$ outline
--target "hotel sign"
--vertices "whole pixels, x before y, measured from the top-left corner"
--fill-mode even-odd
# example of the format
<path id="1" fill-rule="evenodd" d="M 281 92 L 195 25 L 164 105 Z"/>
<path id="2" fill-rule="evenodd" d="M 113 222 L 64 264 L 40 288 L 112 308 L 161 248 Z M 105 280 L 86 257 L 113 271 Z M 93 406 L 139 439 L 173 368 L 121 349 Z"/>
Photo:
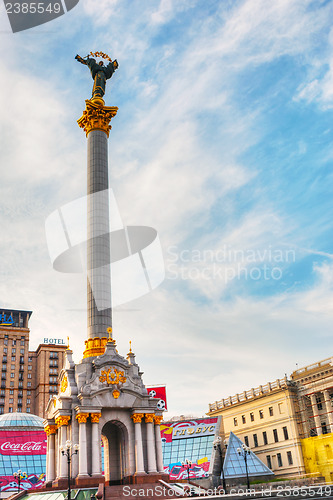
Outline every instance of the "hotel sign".
<path id="1" fill-rule="evenodd" d="M 44 344 L 59 345 L 67 345 L 64 341 L 63 339 L 48 338 L 44 338 Z"/>

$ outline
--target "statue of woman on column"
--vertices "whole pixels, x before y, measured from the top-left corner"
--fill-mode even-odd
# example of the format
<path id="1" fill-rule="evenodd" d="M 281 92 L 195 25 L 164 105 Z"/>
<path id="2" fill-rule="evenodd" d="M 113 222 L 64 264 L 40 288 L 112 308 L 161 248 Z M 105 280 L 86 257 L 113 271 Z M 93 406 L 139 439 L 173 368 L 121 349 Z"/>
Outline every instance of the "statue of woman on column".
<path id="1" fill-rule="evenodd" d="M 113 74 L 118 67 L 118 63 L 116 59 L 113 61 L 107 56 L 103 54 L 110 61 L 108 65 L 104 66 L 103 60 L 97 63 L 95 59 L 91 57 L 87 56 L 83 58 L 78 55 L 75 56 L 75 59 L 79 62 L 89 67 L 94 82 L 92 94 L 92 99 L 98 100 L 103 99 L 105 92 L 106 80 L 111 78 Z M 100 53 L 96 53 L 96 55 L 100 55 Z"/>

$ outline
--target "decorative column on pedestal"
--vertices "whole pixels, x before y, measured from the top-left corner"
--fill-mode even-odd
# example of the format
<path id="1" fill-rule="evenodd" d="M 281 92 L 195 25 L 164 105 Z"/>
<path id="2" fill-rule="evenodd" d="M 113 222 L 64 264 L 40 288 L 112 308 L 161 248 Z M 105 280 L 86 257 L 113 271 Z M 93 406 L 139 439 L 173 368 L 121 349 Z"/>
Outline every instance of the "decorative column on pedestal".
<path id="1" fill-rule="evenodd" d="M 87 272 L 88 276 L 87 287 L 88 337 L 84 354 L 84 358 L 103 354 L 107 340 L 107 331 L 112 338 L 111 284 L 110 267 L 111 258 L 110 253 L 109 199 L 108 164 L 108 139 L 111 128 L 110 121 L 116 115 L 118 108 L 105 106 L 102 98 L 94 98 L 86 101 L 86 108 L 82 116 L 78 121 L 79 126 L 85 130 L 88 141 L 87 162 L 87 189 L 88 201 L 87 224 Z"/>
<path id="2" fill-rule="evenodd" d="M 163 457 L 162 444 L 161 437 L 160 424 L 163 418 L 163 416 L 156 416 L 155 414 L 154 418 L 155 428 L 155 443 L 156 453 L 157 471 L 160 473 L 164 473 Z"/>
<path id="3" fill-rule="evenodd" d="M 44 428 L 47 435 L 47 452 L 46 475 L 46 483 L 52 482 L 56 478 L 55 461 L 55 438 L 57 427 L 56 425 L 48 425 Z"/>
<path id="4" fill-rule="evenodd" d="M 155 441 L 154 430 L 153 428 L 154 424 L 154 419 L 155 415 L 149 413 L 145 414 L 145 418 L 147 434 L 147 447 L 148 469 L 148 474 L 157 472 L 156 467 Z"/>
<path id="5" fill-rule="evenodd" d="M 317 405 L 316 398 L 315 394 L 311 394 L 310 397 L 311 400 L 312 410 L 314 417 L 315 429 L 318 436 L 322 434 L 321 422 L 320 418 L 318 414 L 318 409 Z"/>
<path id="6" fill-rule="evenodd" d="M 142 437 L 141 422 L 144 414 L 140 413 L 136 413 L 131 415 L 131 417 L 134 423 L 135 439 L 135 460 L 136 470 L 135 474 L 138 475 L 146 474 L 144 468 L 143 450 Z"/>
<path id="7" fill-rule="evenodd" d="M 54 420 L 58 428 L 58 433 L 60 433 L 59 439 L 58 454 L 58 462 L 59 464 L 57 477 L 60 479 L 67 478 L 67 458 L 61 454 L 60 448 L 61 446 L 65 447 L 67 438 L 67 427 L 69 423 L 71 416 L 59 416 Z"/>
<path id="8" fill-rule="evenodd" d="M 331 399 L 328 389 L 323 391 L 325 404 L 326 410 L 326 412 L 328 416 L 329 428 L 330 426 L 329 432 L 333 433 L 333 411 Z"/>
<path id="9" fill-rule="evenodd" d="M 79 473 L 78 478 L 85 478 L 89 477 L 88 473 L 87 462 L 87 444 L 86 429 L 86 425 L 87 419 L 89 415 L 88 413 L 80 413 L 76 415 L 79 425 Z"/>
<path id="10" fill-rule="evenodd" d="M 101 477 L 102 475 L 101 471 L 100 452 L 101 448 L 99 432 L 99 420 L 101 417 L 101 413 L 91 413 L 90 418 L 91 418 L 92 428 L 91 434 L 92 436 L 92 477 Z"/>

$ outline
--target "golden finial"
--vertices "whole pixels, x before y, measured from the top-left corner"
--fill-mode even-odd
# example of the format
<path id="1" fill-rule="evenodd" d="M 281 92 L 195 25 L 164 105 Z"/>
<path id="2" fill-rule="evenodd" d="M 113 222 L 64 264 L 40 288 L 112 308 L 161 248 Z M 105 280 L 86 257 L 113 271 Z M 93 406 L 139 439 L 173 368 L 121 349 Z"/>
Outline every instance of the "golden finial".
<path id="1" fill-rule="evenodd" d="M 69 336 L 67 336 L 67 346 L 66 350 L 70 350 L 69 340 Z"/>
<path id="2" fill-rule="evenodd" d="M 130 341 L 129 340 L 130 348 L 129 353 L 132 353 L 132 349 L 131 346 L 132 342 Z"/>
<path id="3" fill-rule="evenodd" d="M 108 342 L 112 342 L 113 341 L 112 336 L 112 327 L 108 327 L 110 328 L 107 328 L 107 331 L 109 335 L 108 340 Z"/>

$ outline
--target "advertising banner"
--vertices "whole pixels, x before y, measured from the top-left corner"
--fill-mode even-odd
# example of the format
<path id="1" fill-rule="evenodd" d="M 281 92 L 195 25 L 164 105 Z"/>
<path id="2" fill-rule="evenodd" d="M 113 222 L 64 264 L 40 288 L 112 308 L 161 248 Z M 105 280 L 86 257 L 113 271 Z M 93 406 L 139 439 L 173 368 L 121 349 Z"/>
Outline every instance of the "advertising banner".
<path id="1" fill-rule="evenodd" d="M 149 396 L 159 400 L 158 407 L 158 409 L 163 410 L 167 410 L 166 390 L 166 386 L 159 386 L 157 387 L 146 387 L 148 392 Z"/>
<path id="2" fill-rule="evenodd" d="M 44 431 L 29 432 L 11 431 L 0 431 L 0 455 L 13 455 L 17 456 L 28 455 L 46 455 L 46 435 Z"/>
<path id="3" fill-rule="evenodd" d="M 214 435 L 215 433 L 217 421 L 217 417 L 215 418 L 197 419 L 193 420 L 183 421 L 178 421 L 174 423 L 161 424 L 161 437 L 164 442 L 171 442 L 179 439 L 200 437 L 201 436 Z"/>

